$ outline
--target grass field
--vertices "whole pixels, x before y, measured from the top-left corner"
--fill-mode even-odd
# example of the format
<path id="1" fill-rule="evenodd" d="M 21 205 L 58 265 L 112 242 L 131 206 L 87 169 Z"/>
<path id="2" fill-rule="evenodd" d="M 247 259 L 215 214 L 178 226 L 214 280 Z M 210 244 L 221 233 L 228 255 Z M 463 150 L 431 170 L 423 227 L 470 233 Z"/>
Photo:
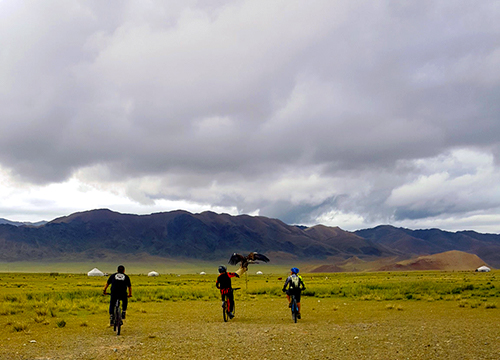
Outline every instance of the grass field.
<path id="1" fill-rule="evenodd" d="M 92 262 L 86 261 L 70 261 L 36 262 L 28 261 L 6 262 L 0 262 L 0 275 L 3 273 L 48 273 L 54 272 L 80 274 L 86 273 L 94 268 L 97 268 L 104 272 L 111 273 L 115 272 L 118 264 L 125 263 L 127 273 L 134 274 L 146 274 L 154 270 L 162 274 L 198 274 L 203 271 L 209 274 L 216 274 L 219 264 L 227 264 L 227 260 L 214 261 L 186 260 L 168 259 L 149 256 L 138 259 L 134 259 L 129 261 L 120 259 L 96 261 Z M 253 264 L 250 270 L 252 274 L 260 270 L 265 273 L 278 273 L 287 271 L 290 267 L 289 265 L 263 264 Z M 300 266 L 303 264 L 299 264 L 295 266 Z"/>
<path id="2" fill-rule="evenodd" d="M 88 277 L 82 274 L 32 273 L 0 273 L 0 359 L 231 359 L 243 357 L 249 359 L 280 359 L 286 357 L 311 359 L 500 359 L 500 273 L 440 272 L 311 274 L 303 274 L 307 288 L 302 301 L 302 320 L 293 325 L 281 288 L 286 272 L 274 275 L 257 276 L 253 275 L 233 280 L 233 286 L 242 288 L 236 294 L 236 318 L 227 323 L 223 323 L 218 291 L 214 286 L 216 275 L 165 275 L 155 278 L 132 274 L 133 294 L 121 336 L 116 336 L 108 325 L 107 309 L 109 298 L 101 295 L 105 279 Z"/>

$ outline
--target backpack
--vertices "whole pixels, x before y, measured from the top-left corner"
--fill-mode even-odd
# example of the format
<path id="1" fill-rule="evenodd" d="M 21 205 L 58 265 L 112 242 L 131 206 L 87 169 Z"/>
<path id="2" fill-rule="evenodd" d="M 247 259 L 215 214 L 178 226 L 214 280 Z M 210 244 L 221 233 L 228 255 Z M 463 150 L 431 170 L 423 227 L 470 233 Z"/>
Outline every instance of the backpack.
<path id="1" fill-rule="evenodd" d="M 291 278 L 290 287 L 293 288 L 299 288 L 300 281 L 299 277 L 295 274 L 293 274 L 292 276 L 291 274 Z"/>

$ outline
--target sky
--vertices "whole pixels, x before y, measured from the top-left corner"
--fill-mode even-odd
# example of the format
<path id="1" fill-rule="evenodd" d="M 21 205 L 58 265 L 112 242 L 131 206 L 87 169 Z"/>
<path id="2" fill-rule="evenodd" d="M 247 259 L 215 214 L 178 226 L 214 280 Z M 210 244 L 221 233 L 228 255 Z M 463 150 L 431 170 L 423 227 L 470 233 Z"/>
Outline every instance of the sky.
<path id="1" fill-rule="evenodd" d="M 124 213 L 145 214 L 181 209 L 196 213 L 208 210 L 220 213 L 257 215 L 277 218 L 289 224 L 338 226 L 349 231 L 387 224 L 415 229 L 432 228 L 500 233 L 500 1 L 423 0 L 395 1 L 310 0 L 152 1 L 0 0 L 0 217 L 15 221 L 50 220 L 79 211 L 104 208 Z"/>

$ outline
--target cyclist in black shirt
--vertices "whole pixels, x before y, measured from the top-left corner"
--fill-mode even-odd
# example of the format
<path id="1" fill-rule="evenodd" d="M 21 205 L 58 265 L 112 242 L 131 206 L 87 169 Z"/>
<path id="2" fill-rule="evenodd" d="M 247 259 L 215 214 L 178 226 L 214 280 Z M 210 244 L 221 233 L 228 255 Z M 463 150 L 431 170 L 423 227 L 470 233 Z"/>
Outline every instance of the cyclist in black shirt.
<path id="1" fill-rule="evenodd" d="M 103 291 L 103 294 L 106 295 L 107 288 L 111 285 L 111 296 L 109 309 L 110 319 L 110 323 L 112 326 L 114 322 L 113 313 L 114 307 L 118 299 L 122 301 L 122 318 L 125 319 L 126 312 L 128 303 L 128 297 L 132 297 L 132 291 L 130 278 L 125 273 L 125 268 L 123 265 L 119 265 L 116 273 L 112 274 L 108 279 Z"/>

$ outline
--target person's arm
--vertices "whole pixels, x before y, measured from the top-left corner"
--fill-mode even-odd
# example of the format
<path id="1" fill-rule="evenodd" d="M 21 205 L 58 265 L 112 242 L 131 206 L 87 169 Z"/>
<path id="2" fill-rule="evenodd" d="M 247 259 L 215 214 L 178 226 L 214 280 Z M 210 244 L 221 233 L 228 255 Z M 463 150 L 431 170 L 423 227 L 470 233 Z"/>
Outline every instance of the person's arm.
<path id="1" fill-rule="evenodd" d="M 241 277 L 236 273 L 233 272 L 229 272 L 227 273 L 230 278 L 233 277 L 239 277 L 237 278 Z"/>
<path id="2" fill-rule="evenodd" d="M 106 284 L 103 290 L 103 294 L 107 294 L 106 293 L 107 288 L 111 285 L 112 281 L 112 279 L 113 275 L 111 275 L 108 279 Z"/>
<path id="3" fill-rule="evenodd" d="M 285 292 L 288 285 L 290 281 L 290 277 L 289 276 L 286 280 L 284 285 L 282 291 Z"/>
<path id="4" fill-rule="evenodd" d="M 128 290 L 128 297 L 132 297 L 132 290 L 130 278 L 127 276 L 126 278 Z"/>

